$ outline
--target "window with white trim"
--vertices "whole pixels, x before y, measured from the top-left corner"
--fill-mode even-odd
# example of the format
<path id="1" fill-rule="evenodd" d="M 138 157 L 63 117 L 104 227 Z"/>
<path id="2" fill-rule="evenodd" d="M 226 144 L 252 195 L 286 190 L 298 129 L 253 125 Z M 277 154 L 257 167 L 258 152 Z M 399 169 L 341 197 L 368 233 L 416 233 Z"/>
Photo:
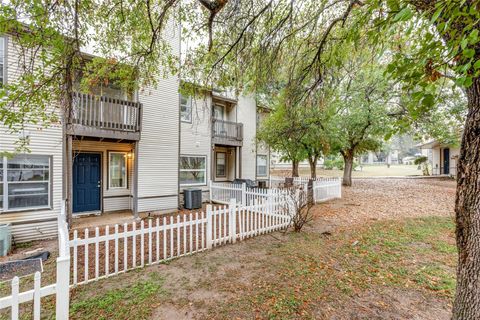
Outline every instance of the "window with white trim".
<path id="1" fill-rule="evenodd" d="M 257 176 L 267 176 L 267 155 L 257 155 Z"/>
<path id="2" fill-rule="evenodd" d="M 4 211 L 10 211 L 31 209 L 46 208 L 50 208 L 51 186 L 51 156 L 45 156 L 25 154 L 26 155 L 18 155 L 12 158 L 3 157 L 3 162 L 0 167 L 0 198 L 0 209 Z"/>
<path id="3" fill-rule="evenodd" d="M 191 98 L 183 95 L 180 95 L 180 103 L 181 117 L 181 121 L 186 122 L 192 122 L 192 102 Z"/>
<path id="4" fill-rule="evenodd" d="M 109 152 L 109 189 L 123 189 L 127 188 L 127 152 Z"/>
<path id="5" fill-rule="evenodd" d="M 206 156 L 180 156 L 180 185 L 206 185 Z"/>
<path id="6" fill-rule="evenodd" d="M 217 152 L 216 155 L 216 177 L 226 177 L 226 153 L 224 152 Z"/>

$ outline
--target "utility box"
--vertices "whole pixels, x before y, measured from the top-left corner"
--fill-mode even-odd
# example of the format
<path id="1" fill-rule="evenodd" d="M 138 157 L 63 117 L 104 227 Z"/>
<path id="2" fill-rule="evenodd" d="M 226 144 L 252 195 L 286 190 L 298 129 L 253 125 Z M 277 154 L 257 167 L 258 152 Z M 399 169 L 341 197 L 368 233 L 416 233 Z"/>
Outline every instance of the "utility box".
<path id="1" fill-rule="evenodd" d="M 11 233 L 10 224 L 0 224 L 0 256 L 5 256 L 10 252 L 11 248 Z"/>
<path id="2" fill-rule="evenodd" d="M 202 207 L 202 190 L 200 189 L 185 189 L 184 192 L 184 207 L 187 209 L 198 209 Z"/>

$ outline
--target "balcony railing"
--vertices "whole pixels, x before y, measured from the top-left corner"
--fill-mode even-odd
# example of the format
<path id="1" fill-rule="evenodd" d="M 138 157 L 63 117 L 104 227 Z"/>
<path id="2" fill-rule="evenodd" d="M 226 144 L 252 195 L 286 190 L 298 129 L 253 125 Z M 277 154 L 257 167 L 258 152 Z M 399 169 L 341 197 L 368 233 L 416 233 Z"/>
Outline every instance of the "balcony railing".
<path id="1" fill-rule="evenodd" d="M 72 124 L 104 130 L 110 130 L 128 132 L 140 132 L 141 128 L 141 115 L 142 103 L 129 101 L 103 96 L 97 96 L 74 92 L 72 99 L 73 110 L 72 115 Z"/>
<path id="2" fill-rule="evenodd" d="M 227 121 L 212 118 L 212 136 L 221 142 L 226 142 L 224 143 L 232 142 L 235 144 L 241 144 L 243 140 L 243 124 L 235 122 Z"/>

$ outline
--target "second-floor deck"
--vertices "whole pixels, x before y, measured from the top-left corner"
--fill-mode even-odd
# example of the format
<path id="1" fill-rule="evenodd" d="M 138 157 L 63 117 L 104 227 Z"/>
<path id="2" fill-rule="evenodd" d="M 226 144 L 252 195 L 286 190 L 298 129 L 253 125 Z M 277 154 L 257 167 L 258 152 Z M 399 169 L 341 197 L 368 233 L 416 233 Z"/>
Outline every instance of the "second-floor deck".
<path id="1" fill-rule="evenodd" d="M 142 104 L 140 103 L 103 96 L 98 96 L 74 92 L 72 96 L 72 107 L 71 120 L 67 127 L 67 133 L 73 135 L 115 139 L 140 140 L 142 113 Z"/>
<path id="2" fill-rule="evenodd" d="M 243 124 L 235 122 L 216 119 L 214 117 L 212 120 L 212 140 L 214 144 L 218 144 L 234 146 L 242 146 L 243 142 Z"/>

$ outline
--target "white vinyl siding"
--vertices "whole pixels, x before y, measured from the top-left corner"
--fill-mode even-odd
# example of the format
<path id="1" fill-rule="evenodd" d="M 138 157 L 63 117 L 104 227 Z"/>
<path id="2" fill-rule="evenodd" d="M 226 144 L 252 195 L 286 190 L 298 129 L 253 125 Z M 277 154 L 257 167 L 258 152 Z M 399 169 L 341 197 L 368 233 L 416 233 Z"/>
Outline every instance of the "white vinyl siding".
<path id="1" fill-rule="evenodd" d="M 210 120 L 212 115 L 211 102 L 210 96 L 202 96 L 199 94 L 192 101 L 192 112 L 194 115 L 192 119 L 192 123 L 181 122 L 181 135 L 180 154 L 192 156 L 206 156 L 206 178 L 207 184 L 195 187 L 202 190 L 203 201 L 208 199 L 208 182 L 212 179 L 211 166 L 212 166 L 211 161 L 212 148 L 211 141 L 211 131 Z M 182 193 L 184 188 L 189 187 L 180 184 L 180 193 Z M 183 201 L 183 196 L 180 197 L 181 201 Z"/>
<path id="2" fill-rule="evenodd" d="M 181 156 L 180 161 L 180 184 L 185 186 L 206 185 L 206 171 L 207 173 L 206 164 L 206 156 Z"/>

